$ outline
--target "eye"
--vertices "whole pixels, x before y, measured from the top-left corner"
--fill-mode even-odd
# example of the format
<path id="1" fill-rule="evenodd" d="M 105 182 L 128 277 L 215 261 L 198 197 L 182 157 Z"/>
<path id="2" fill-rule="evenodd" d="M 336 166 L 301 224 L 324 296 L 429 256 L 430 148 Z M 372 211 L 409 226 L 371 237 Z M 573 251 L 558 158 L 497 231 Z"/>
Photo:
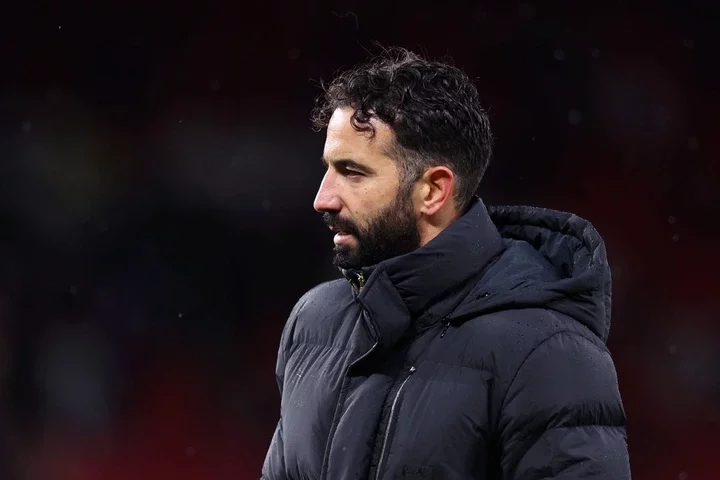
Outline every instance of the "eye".
<path id="1" fill-rule="evenodd" d="M 348 168 L 344 168 L 341 170 L 341 174 L 347 177 L 356 179 L 365 176 L 365 174 L 356 170 L 355 170 Z"/>

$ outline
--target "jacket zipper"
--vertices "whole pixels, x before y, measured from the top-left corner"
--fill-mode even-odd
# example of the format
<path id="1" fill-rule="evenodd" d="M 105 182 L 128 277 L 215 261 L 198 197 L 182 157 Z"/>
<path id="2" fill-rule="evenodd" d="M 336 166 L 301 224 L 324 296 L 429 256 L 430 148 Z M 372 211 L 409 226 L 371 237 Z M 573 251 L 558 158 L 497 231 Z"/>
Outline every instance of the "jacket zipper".
<path id="1" fill-rule="evenodd" d="M 441 333 L 440 338 L 443 338 L 447 332 L 448 329 L 450 325 L 450 321 L 446 319 L 443 322 L 443 327 Z"/>
<path id="2" fill-rule="evenodd" d="M 390 413 L 390 417 L 386 428 L 376 474 L 376 480 L 379 480 L 382 472 L 383 461 L 385 457 L 392 425 L 395 415 L 395 411 L 401 394 L 407 382 L 416 370 L 416 366 L 411 366 L 406 377 L 398 389 L 393 400 Z"/>
<path id="3" fill-rule="evenodd" d="M 358 272 L 358 287 L 359 285 L 358 291 L 361 291 L 365 284 L 365 278 L 363 273 L 362 272 Z"/>
<path id="4" fill-rule="evenodd" d="M 356 293 L 360 293 L 365 285 L 366 281 L 364 274 L 361 270 L 343 270 L 343 274 L 352 287 Z"/>
<path id="5" fill-rule="evenodd" d="M 374 352 L 379 345 L 379 341 L 377 339 L 370 349 L 357 359 L 350 364 L 345 370 L 340 393 L 336 407 L 332 425 L 329 433 L 322 465 L 320 479 L 322 480 L 327 478 L 329 466 L 329 460 L 331 448 L 339 421 L 339 417 L 342 413 L 342 407 L 344 403 L 347 392 L 348 375 L 353 366 L 365 359 Z"/>

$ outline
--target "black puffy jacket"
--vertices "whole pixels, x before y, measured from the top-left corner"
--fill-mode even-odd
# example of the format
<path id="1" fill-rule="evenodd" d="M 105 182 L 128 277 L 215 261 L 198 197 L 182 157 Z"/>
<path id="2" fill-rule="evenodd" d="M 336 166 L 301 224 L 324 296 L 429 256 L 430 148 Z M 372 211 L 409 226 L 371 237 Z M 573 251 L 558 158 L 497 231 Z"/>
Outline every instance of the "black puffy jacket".
<path id="1" fill-rule="evenodd" d="M 320 285 L 304 295 L 292 311 L 282 335 L 276 371 L 281 393 L 281 415 L 263 467 L 262 478 L 271 480 L 418 479 L 629 479 L 630 475 L 623 408 L 614 365 L 606 345 L 610 324 L 610 273 L 603 241 L 590 224 L 575 215 L 522 206 L 487 209 L 479 199 L 469 211 L 421 249 L 358 272 L 344 272 L 349 281 L 341 279 Z"/>

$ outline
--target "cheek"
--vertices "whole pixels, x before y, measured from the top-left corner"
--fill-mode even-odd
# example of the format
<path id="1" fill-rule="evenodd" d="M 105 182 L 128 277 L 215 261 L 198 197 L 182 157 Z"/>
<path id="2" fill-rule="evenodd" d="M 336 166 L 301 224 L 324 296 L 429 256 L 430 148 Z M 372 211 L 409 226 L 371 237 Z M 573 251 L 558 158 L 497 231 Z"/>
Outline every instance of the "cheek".
<path id="1" fill-rule="evenodd" d="M 398 188 L 391 183 L 374 179 L 368 179 L 366 178 L 356 183 L 351 182 L 346 186 L 348 187 L 345 202 L 349 215 L 356 224 L 361 227 L 366 227 L 374 218 L 378 213 L 393 203 L 398 193 Z"/>
<path id="2" fill-rule="evenodd" d="M 394 198 L 393 196 L 386 192 L 371 188 L 365 188 L 359 193 L 357 206 L 358 210 L 357 215 L 358 219 L 365 225 L 375 217 L 379 211 L 381 211 L 391 204 Z"/>
<path id="3" fill-rule="evenodd" d="M 369 182 L 361 187 L 358 192 L 361 202 L 371 210 L 375 210 L 380 209 L 392 203 L 398 195 L 398 186 L 391 182 L 381 181 L 378 179 L 377 181 Z"/>

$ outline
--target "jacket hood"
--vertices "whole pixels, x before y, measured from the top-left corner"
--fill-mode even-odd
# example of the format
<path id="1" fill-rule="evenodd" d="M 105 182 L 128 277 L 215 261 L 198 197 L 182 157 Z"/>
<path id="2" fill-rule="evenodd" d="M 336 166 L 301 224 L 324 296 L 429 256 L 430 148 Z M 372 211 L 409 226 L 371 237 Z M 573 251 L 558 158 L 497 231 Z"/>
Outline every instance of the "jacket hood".
<path id="1" fill-rule="evenodd" d="M 451 320 L 512 308 L 545 308 L 562 313 L 583 324 L 606 343 L 611 323 L 611 275 L 604 243 L 599 234 L 590 223 L 574 214 L 539 208 L 520 206 L 488 207 L 490 218 L 500 234 L 505 247 L 496 259 L 487 266 L 473 292 L 481 292 L 471 301 L 466 300 L 451 316 Z"/>

